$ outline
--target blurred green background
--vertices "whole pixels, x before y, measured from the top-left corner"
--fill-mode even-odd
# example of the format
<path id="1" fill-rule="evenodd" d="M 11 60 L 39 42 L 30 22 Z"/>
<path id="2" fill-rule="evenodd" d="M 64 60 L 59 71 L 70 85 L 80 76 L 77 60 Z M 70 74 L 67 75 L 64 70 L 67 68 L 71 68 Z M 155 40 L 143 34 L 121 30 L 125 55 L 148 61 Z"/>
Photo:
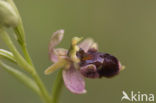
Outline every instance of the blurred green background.
<path id="1" fill-rule="evenodd" d="M 43 72 L 51 63 L 48 57 L 48 43 L 50 39 L 52 33 L 59 29 L 65 29 L 65 36 L 63 42 L 58 46 L 68 48 L 72 37 L 75 36 L 92 37 L 98 42 L 100 50 L 101 51 L 110 53 L 118 57 L 122 63 L 126 66 L 126 69 L 117 76 L 111 79 L 106 79 L 106 78 L 91 80 L 93 79 L 86 79 L 86 84 L 88 93 L 84 95 L 75 95 L 71 93 L 64 87 L 61 98 L 61 103 L 120 103 L 122 95 L 122 91 L 124 90 L 129 94 L 132 90 L 136 92 L 140 91 L 142 93 L 151 93 L 156 94 L 156 36 L 156 0 L 15 0 L 16 3 L 22 16 L 26 33 L 28 48 L 34 62 L 34 63 L 38 69 L 37 70 L 48 88 L 52 87 L 52 83 L 55 78 L 56 74 L 48 76 L 44 76 Z M 26 87 L 22 85 L 16 80 L 9 75 L 4 70 L 0 69 L 0 103 L 41 103 L 39 97 L 37 96 L 31 91 Z M 2 41 L 0 41 L 0 46 L 4 47 Z M 130 103 L 125 101 L 122 103 Z M 51 90 L 49 88 L 49 93 Z"/>

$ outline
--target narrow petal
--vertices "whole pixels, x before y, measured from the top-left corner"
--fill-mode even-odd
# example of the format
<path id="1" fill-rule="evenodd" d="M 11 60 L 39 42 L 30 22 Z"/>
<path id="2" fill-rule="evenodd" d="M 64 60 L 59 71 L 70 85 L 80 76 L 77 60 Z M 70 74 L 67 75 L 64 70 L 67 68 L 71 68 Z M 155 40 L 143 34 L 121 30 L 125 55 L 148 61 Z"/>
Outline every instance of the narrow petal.
<path id="1" fill-rule="evenodd" d="M 55 48 L 55 53 L 59 56 L 67 56 L 68 50 L 63 48 L 57 48 L 56 50 Z"/>
<path id="2" fill-rule="evenodd" d="M 58 62 L 50 66 L 46 69 L 44 73 L 47 75 L 52 73 L 58 69 L 63 68 L 68 62 L 66 60 L 62 59 L 61 58 Z"/>
<path id="3" fill-rule="evenodd" d="M 83 49 L 86 53 L 89 49 L 93 48 L 96 49 L 98 49 L 98 47 L 97 43 L 96 43 L 92 40 L 94 39 L 88 38 L 86 39 L 79 44 L 79 48 Z"/>
<path id="4" fill-rule="evenodd" d="M 85 86 L 85 82 L 82 76 L 79 71 L 74 68 L 74 66 L 72 66 L 68 69 L 63 70 L 63 77 L 65 85 L 69 91 L 71 91 L 73 93 L 78 94 L 82 94 L 86 93 Z"/>
<path id="5" fill-rule="evenodd" d="M 80 68 L 80 71 L 84 77 L 91 78 L 99 78 L 99 76 L 96 66 L 92 64 L 91 64 L 84 66 Z"/>
<path id="6" fill-rule="evenodd" d="M 59 30 L 54 33 L 53 34 L 51 38 L 51 40 L 49 44 L 49 54 L 51 61 L 55 63 L 56 62 L 58 61 L 58 56 L 55 50 L 55 47 L 62 41 L 64 33 L 64 30 Z"/>

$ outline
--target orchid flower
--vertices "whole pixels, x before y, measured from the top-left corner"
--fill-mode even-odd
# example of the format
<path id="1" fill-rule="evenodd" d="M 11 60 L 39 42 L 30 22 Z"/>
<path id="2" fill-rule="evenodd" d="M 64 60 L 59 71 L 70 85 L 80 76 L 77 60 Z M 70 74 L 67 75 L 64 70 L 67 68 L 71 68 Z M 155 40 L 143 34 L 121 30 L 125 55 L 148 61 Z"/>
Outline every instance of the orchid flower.
<path id="1" fill-rule="evenodd" d="M 71 46 L 69 50 L 61 48 L 56 49 L 55 47 L 62 41 L 64 33 L 64 30 L 58 30 L 52 35 L 51 40 L 49 46 L 49 55 L 51 60 L 54 64 L 49 67 L 45 70 L 45 74 L 49 74 L 53 72 L 58 69 L 63 69 L 62 75 L 64 82 L 64 83 L 68 90 L 76 94 L 81 94 L 86 93 L 84 77 L 88 78 L 92 78 L 92 79 L 96 78 L 107 77 L 112 77 L 119 73 L 122 68 L 121 64 L 116 57 L 113 56 L 107 53 L 104 53 L 98 52 L 98 47 L 97 43 L 92 40 L 94 39 L 88 38 L 79 43 L 80 42 L 82 38 L 75 37 L 72 39 Z"/>

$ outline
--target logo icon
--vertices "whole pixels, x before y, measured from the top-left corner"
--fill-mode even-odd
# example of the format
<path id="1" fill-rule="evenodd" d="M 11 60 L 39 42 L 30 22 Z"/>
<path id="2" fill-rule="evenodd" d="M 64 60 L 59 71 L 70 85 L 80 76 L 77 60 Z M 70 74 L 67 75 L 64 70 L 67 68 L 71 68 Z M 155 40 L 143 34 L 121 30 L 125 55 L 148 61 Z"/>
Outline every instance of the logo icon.
<path id="1" fill-rule="evenodd" d="M 125 91 L 122 91 L 123 97 L 122 96 L 121 101 L 124 99 L 131 101 L 131 100 Z"/>
<path id="2" fill-rule="evenodd" d="M 124 91 L 122 91 L 122 95 L 123 95 L 121 99 L 121 101 L 126 100 L 134 102 L 135 102 L 139 101 L 137 102 L 142 101 L 143 102 L 144 101 L 149 102 L 153 102 L 154 100 L 154 94 L 148 94 L 142 93 L 139 91 L 135 93 L 134 91 L 131 91 L 129 95 Z"/>

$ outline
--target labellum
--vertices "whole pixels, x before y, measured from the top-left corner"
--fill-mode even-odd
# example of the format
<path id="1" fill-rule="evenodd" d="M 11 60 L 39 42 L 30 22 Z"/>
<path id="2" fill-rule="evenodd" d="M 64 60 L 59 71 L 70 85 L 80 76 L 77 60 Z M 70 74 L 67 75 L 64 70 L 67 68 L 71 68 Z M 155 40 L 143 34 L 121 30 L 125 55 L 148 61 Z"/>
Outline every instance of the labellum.
<path id="1" fill-rule="evenodd" d="M 108 77 L 106 78 L 112 77 L 118 74 L 120 70 L 120 63 L 117 58 L 107 53 L 103 53 L 99 52 L 95 49 L 90 49 L 86 52 L 82 49 L 81 49 L 77 52 L 77 56 L 80 60 L 80 70 L 83 76 L 84 75 L 86 77 L 91 78 L 95 78 Z"/>

